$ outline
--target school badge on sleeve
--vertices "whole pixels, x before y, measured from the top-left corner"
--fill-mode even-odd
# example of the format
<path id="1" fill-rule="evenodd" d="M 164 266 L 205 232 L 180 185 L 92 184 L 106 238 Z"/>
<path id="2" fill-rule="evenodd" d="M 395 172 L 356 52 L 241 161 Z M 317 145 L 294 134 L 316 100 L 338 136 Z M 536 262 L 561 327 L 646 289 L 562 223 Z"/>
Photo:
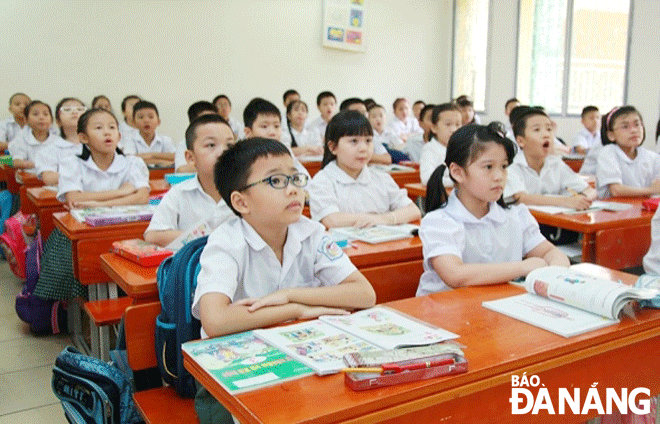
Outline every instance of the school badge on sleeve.
<path id="1" fill-rule="evenodd" d="M 333 261 L 343 256 L 344 252 L 332 239 L 332 238 L 328 236 L 324 236 L 321 241 L 319 248 L 319 252 L 326 256 L 329 259 Z"/>

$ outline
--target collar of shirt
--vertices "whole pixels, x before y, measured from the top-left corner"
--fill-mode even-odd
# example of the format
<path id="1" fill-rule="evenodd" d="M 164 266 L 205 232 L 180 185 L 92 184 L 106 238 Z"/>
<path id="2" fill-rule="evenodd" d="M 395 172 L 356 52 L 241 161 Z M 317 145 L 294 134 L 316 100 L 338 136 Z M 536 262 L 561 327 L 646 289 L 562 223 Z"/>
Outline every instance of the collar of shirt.
<path id="1" fill-rule="evenodd" d="M 354 179 L 344 171 L 337 165 L 336 160 L 334 160 L 327 164 L 325 168 L 331 177 L 335 180 L 341 184 L 348 185 L 356 184 L 367 185 L 371 182 L 372 176 L 372 171 L 369 166 L 365 166 L 359 174 L 357 179 Z"/>
<path id="2" fill-rule="evenodd" d="M 49 134 L 47 139 L 42 142 L 38 141 L 34 136 L 33 132 L 29 129 L 26 134 L 25 140 L 28 145 L 36 146 L 40 145 L 44 145 L 48 143 L 52 143 L 56 142 L 58 138 L 61 139 L 58 135 L 50 133 Z M 30 128 L 26 126 L 28 129 Z"/>
<path id="3" fill-rule="evenodd" d="M 54 141 L 54 145 L 61 148 L 66 149 L 72 148 L 74 146 L 78 146 L 82 151 L 82 145 L 78 143 L 78 144 L 70 142 L 61 137 L 57 137 Z"/>
<path id="4" fill-rule="evenodd" d="M 541 170 L 538 176 L 546 172 L 551 169 L 556 168 L 563 159 L 556 155 L 548 155 L 545 159 Z M 537 172 L 531 168 L 528 163 L 525 156 L 522 150 L 521 153 L 514 158 L 514 162 L 519 164 L 525 168 L 535 173 Z"/>
<path id="5" fill-rule="evenodd" d="M 163 143 L 162 137 L 158 134 L 156 133 L 152 142 L 151 145 L 148 145 L 139 131 L 138 129 L 135 133 L 135 141 L 139 143 L 146 148 L 152 148 L 154 145 L 158 145 Z"/>
<path id="6" fill-rule="evenodd" d="M 643 155 L 645 154 L 644 149 L 640 146 L 638 146 L 636 150 L 637 154 L 635 158 L 636 159 L 632 159 L 617 145 L 612 143 L 613 149 L 616 153 L 615 153 L 619 158 L 621 160 L 627 163 L 633 163 L 636 161 L 641 160 Z"/>
<path id="7" fill-rule="evenodd" d="M 476 217 L 469 211 L 465 207 L 455 194 L 457 190 L 453 190 L 449 195 L 447 204 L 444 208 L 447 214 L 449 215 L 457 221 L 465 223 L 481 223 L 485 221 L 490 221 L 496 223 L 500 223 L 504 222 L 506 218 L 504 210 L 495 202 L 491 202 L 490 205 L 489 211 L 485 216 L 480 219 Z"/>
<path id="8" fill-rule="evenodd" d="M 293 223 L 288 226 L 285 245 L 283 250 L 287 256 L 292 255 L 296 255 L 302 250 L 302 242 L 315 232 L 315 223 L 305 217 L 301 217 L 299 221 Z M 269 246 L 267 244 L 256 231 L 248 222 L 241 218 L 241 226 L 243 234 L 247 244 L 255 251 L 260 251 Z"/>
<path id="9" fill-rule="evenodd" d="M 84 166 L 88 168 L 97 172 L 106 173 L 118 173 L 125 169 L 128 165 L 128 159 L 123 155 L 115 153 L 113 161 L 110 166 L 107 170 L 103 171 L 97 166 L 92 157 L 91 154 L 87 160 L 83 161 Z"/>
<path id="10" fill-rule="evenodd" d="M 199 180 L 198 175 L 197 175 L 184 181 L 179 183 L 180 189 L 183 191 L 199 191 L 202 195 L 212 199 L 212 198 L 209 194 L 205 192 Z"/>

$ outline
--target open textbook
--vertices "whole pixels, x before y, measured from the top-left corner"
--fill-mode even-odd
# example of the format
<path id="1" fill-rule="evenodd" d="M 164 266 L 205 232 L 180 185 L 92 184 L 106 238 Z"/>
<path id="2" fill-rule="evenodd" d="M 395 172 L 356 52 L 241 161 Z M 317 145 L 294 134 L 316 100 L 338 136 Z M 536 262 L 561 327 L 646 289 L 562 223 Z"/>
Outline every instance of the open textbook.
<path id="1" fill-rule="evenodd" d="M 69 212 L 77 221 L 85 223 L 92 226 L 107 225 L 129 222 L 140 221 L 147 221 L 151 219 L 155 210 L 156 206 L 147 204 L 148 205 L 129 205 L 105 207 L 100 207 L 80 209 L 73 209 Z"/>
<path id="2" fill-rule="evenodd" d="M 293 358 L 312 368 L 319 376 L 338 372 L 346 366 L 343 359 L 345 354 L 356 352 L 365 352 L 404 347 L 428 345 L 459 337 L 458 335 L 422 322 L 386 307 L 379 306 L 347 315 L 320 316 L 319 319 L 286 326 L 260 330 L 254 330 L 254 335 L 283 351 Z"/>
<path id="3" fill-rule="evenodd" d="M 419 226 L 412 224 L 403 224 L 399 225 L 379 225 L 367 228 L 343 227 L 337 227 L 329 230 L 334 239 L 337 240 L 344 238 L 351 240 L 356 240 L 368 243 L 373 244 L 413 237 L 414 234 L 419 230 Z"/>
<path id="4" fill-rule="evenodd" d="M 614 212 L 627 210 L 633 207 L 632 204 L 619 202 L 609 202 L 596 200 L 592 202 L 591 206 L 585 210 L 579 210 L 567 207 L 557 206 L 528 205 L 528 209 L 551 214 L 558 214 L 562 213 L 567 214 L 579 214 L 600 211 L 610 211 Z"/>
<path id="5" fill-rule="evenodd" d="M 653 298 L 658 294 L 658 290 L 632 287 L 618 282 L 602 279 L 567 268 L 554 266 L 549 266 L 534 270 L 528 274 L 522 285 L 528 293 L 492 301 L 482 302 L 484 307 L 566 337 L 570 337 L 617 323 L 624 307 L 633 301 Z"/>

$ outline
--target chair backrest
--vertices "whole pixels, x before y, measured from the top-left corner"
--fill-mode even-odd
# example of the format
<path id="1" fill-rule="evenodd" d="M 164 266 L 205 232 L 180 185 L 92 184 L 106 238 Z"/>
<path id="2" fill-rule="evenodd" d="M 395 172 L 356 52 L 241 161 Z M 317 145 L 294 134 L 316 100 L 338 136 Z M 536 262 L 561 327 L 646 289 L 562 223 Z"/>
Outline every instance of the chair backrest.
<path id="1" fill-rule="evenodd" d="M 127 307 L 125 315 L 125 325 L 126 347 L 129 366 L 135 371 L 156 367 L 157 365 L 155 350 L 155 336 L 156 318 L 161 311 L 161 305 L 159 301 L 134 305 Z"/>
<path id="2" fill-rule="evenodd" d="M 376 292 L 376 300 L 378 304 L 412 297 L 415 297 L 420 278 L 423 272 L 423 259 L 415 261 L 391 264 L 360 270 L 370 283 Z"/>

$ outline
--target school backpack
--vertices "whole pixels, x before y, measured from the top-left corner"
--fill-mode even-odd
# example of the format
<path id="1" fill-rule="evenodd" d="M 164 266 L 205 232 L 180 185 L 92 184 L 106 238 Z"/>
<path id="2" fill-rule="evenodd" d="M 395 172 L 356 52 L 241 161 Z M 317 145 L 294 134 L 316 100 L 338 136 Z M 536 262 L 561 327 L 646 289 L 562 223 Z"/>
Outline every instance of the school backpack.
<path id="1" fill-rule="evenodd" d="M 0 233 L 4 232 L 4 223 L 11 215 L 12 206 L 13 202 L 13 197 L 11 193 L 7 190 L 2 190 L 0 193 Z"/>
<path id="2" fill-rule="evenodd" d="M 0 237 L 0 247 L 9 265 L 11 270 L 19 279 L 25 279 L 25 253 L 27 246 L 26 238 L 23 232 L 23 224 L 27 222 L 27 217 L 19 212 L 9 218 L 4 222 L 5 232 Z"/>
<path id="3" fill-rule="evenodd" d="M 192 316 L 192 303 L 200 267 L 199 259 L 209 236 L 205 236 L 186 243 L 176 254 L 165 259 L 158 268 L 157 275 L 158 290 L 161 303 L 161 311 L 156 321 L 155 347 L 159 370 L 164 381 L 174 387 L 179 394 L 184 397 L 194 397 L 196 392 L 195 380 L 183 366 L 183 357 L 181 351 L 181 343 L 200 338 L 201 322 Z"/>
<path id="4" fill-rule="evenodd" d="M 58 334 L 61 330 L 66 328 L 67 324 L 66 302 L 57 300 L 45 299 L 34 295 L 40 272 L 40 261 L 43 250 L 41 234 L 37 232 L 36 236 L 25 251 L 25 281 L 21 293 L 16 296 L 15 305 L 15 309 L 18 316 L 21 320 L 29 324 L 30 331 L 36 335 L 53 334 Z"/>
<path id="5" fill-rule="evenodd" d="M 133 401 L 132 397 L 134 390 L 129 380 L 120 369 L 99 359 L 82 354 L 72 346 L 68 346 L 56 358 L 51 384 L 54 394 L 60 399 L 65 415 L 70 424 L 131 424 L 141 422 L 141 417 Z"/>

